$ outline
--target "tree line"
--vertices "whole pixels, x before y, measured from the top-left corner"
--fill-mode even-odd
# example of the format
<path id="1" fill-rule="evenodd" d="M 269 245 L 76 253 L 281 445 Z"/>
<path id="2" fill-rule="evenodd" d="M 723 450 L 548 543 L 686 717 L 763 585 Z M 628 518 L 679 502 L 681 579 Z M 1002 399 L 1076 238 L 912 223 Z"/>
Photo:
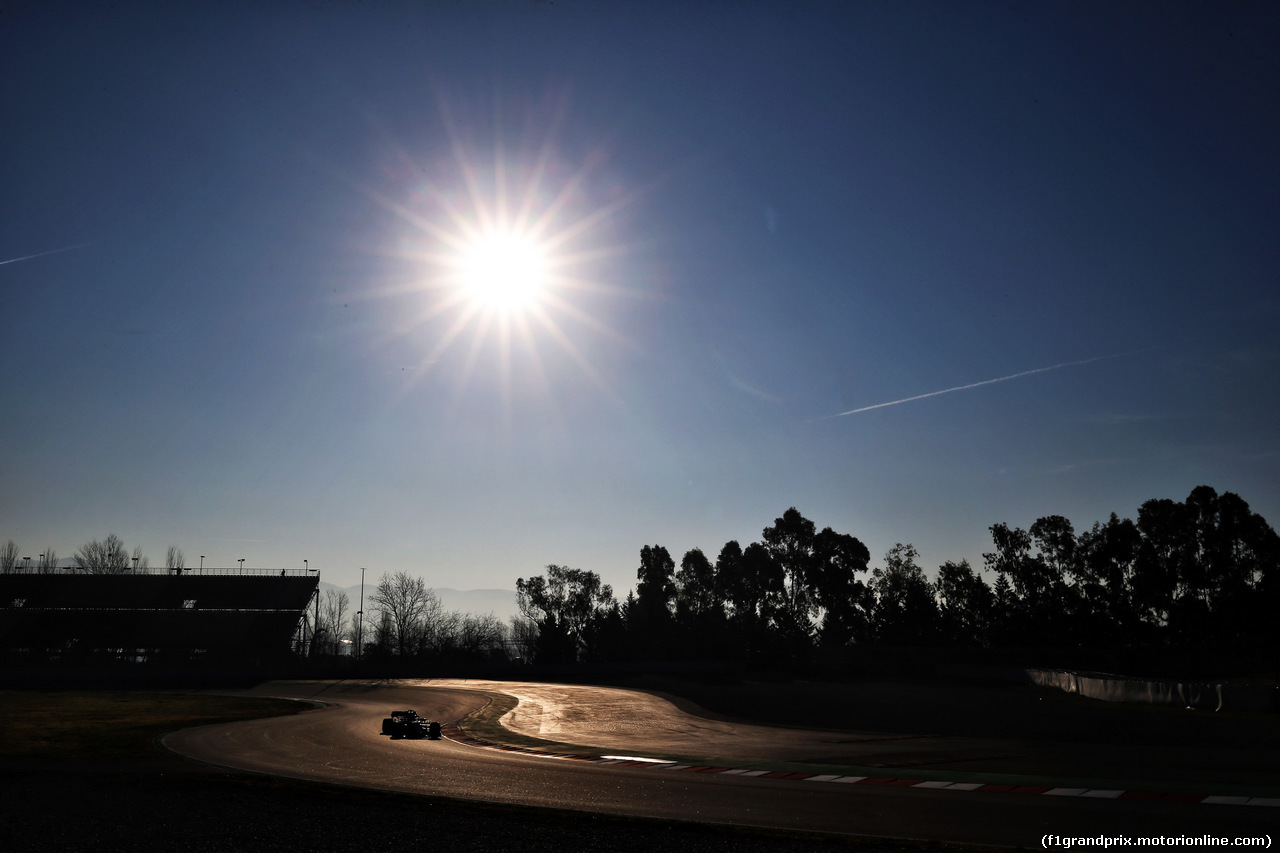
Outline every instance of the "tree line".
<path id="1" fill-rule="evenodd" d="M 371 596 L 374 612 L 366 653 L 375 658 L 388 657 L 450 662 L 465 661 L 504 661 L 509 658 L 507 624 L 492 614 L 479 615 L 446 610 L 433 590 L 427 587 L 423 578 L 402 571 L 382 575 Z"/>
<path id="2" fill-rule="evenodd" d="M 980 648 L 1205 646 L 1220 649 L 1271 649 L 1280 644 L 1280 536 L 1237 495 L 1200 485 L 1183 501 L 1156 498 L 1140 505 L 1136 520 L 1111 516 L 1079 532 L 1059 514 L 1039 518 L 1026 530 L 999 522 L 990 527 L 992 546 L 978 571 L 965 560 L 943 562 L 929 579 L 912 544 L 895 544 L 874 569 L 866 545 L 852 535 L 818 527 L 792 506 L 746 548 L 728 541 L 712 561 L 699 547 L 685 552 L 678 567 L 666 547 L 648 544 L 640 549 L 636 586 L 620 602 L 596 572 L 550 564 L 541 575 L 515 581 L 520 615 L 507 622 L 493 616 L 447 611 L 421 577 L 401 571 L 383 574 L 370 596 L 370 613 L 356 616 L 345 591 L 329 590 L 302 614 L 294 645 L 304 655 L 338 655 L 344 647 L 367 658 L 460 662 L 653 662 L 714 659 L 742 661 L 751 666 L 784 666 L 859 645 L 938 646 Z M 76 570 L 88 573 L 125 573 L 149 568 L 147 557 L 113 535 L 83 544 L 73 557 Z M 0 572 L 27 568 L 15 542 L 0 546 Z M 181 548 L 169 547 L 165 568 L 181 571 L 186 564 Z M 58 556 L 46 547 L 35 569 L 53 572 Z"/>
<path id="3" fill-rule="evenodd" d="M 520 634 L 517 626 L 509 626 L 493 614 L 475 614 L 446 610 L 438 597 L 422 578 L 403 571 L 382 574 L 371 593 L 369 619 L 351 612 L 348 594 L 341 590 L 326 590 L 317 609 L 318 615 L 312 632 L 313 613 L 304 613 L 295 642 L 298 652 L 307 653 L 309 641 L 315 654 L 336 656 L 341 645 L 348 644 L 352 653 L 373 661 L 390 659 L 429 662 L 507 662 L 529 658 L 531 652 L 521 653 L 516 641 Z"/>
<path id="4" fill-rule="evenodd" d="M 882 567 L 871 568 L 869 550 L 857 537 L 817 526 L 791 507 L 747 547 L 728 541 L 713 561 L 698 547 L 685 553 L 678 567 L 667 549 L 657 544 L 641 548 L 636 587 L 620 602 L 594 572 L 550 564 L 543 575 L 516 580 L 519 609 L 535 630 L 533 658 L 539 662 L 668 661 L 686 659 L 739 659 L 753 665 L 779 665 L 812 658 L 813 653 L 866 644 L 976 647 L 1121 647 L 1208 644 L 1223 648 L 1275 648 L 1280 635 L 1274 618 L 1280 599 L 1280 536 L 1237 495 L 1200 485 L 1183 501 L 1153 498 L 1140 506 L 1136 521 L 1114 515 L 1077 533 L 1068 519 L 1057 515 L 1039 518 L 1026 530 L 1001 523 L 991 526 L 992 545 L 979 572 L 965 560 L 944 562 L 930 581 L 913 545 L 898 543 L 885 554 Z"/>
<path id="5" fill-rule="evenodd" d="M 124 574 L 136 571 L 145 572 L 150 569 L 150 562 L 140 546 L 135 546 L 131 553 L 120 538 L 113 533 L 101 540 L 95 539 L 81 545 L 72 557 L 74 570 L 88 574 Z M 30 565 L 31 558 L 20 556 L 22 551 L 13 539 L 9 539 L 4 545 L 0 545 L 0 573 L 7 573 L 34 568 L 37 572 L 50 573 L 61 569 L 57 552 L 53 547 L 45 547 L 36 560 L 34 567 Z M 167 548 L 165 564 L 167 570 L 181 572 L 185 567 L 185 557 L 182 549 L 172 545 Z"/>

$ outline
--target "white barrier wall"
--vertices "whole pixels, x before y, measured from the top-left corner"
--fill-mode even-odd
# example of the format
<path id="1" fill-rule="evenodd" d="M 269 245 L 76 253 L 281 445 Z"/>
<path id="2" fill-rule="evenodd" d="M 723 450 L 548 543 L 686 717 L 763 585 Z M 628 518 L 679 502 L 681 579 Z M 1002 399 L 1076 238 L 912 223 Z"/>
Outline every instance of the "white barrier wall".
<path id="1" fill-rule="evenodd" d="M 1233 683 L 1182 682 L 1165 680 L 1154 680 L 1100 673 L 1034 669 L 1002 666 L 938 666 L 939 674 L 963 677 L 1018 681 L 1056 689 L 1103 701 L 1143 703 L 1217 711 L 1221 710 L 1269 713 L 1280 712 L 1280 686 Z"/>
<path id="2" fill-rule="evenodd" d="M 1225 683 L 1205 683 L 1145 680 L 1101 673 L 1080 673 L 1057 670 L 1029 670 L 1023 670 L 1032 683 L 1104 701 L 1145 703 L 1219 711 L 1271 712 L 1277 710 L 1278 687 L 1274 686 Z"/>

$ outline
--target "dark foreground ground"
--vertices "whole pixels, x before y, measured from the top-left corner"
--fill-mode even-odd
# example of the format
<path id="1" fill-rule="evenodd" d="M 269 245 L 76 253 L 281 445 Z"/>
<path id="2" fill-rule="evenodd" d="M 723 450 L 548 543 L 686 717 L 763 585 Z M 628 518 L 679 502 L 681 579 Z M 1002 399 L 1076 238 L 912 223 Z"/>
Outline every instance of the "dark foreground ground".
<path id="1" fill-rule="evenodd" d="M 937 851 L 955 848 L 811 837 L 531 809 L 501 807 L 351 789 L 203 769 L 174 757 L 141 760 L 98 762 L 63 760 L 43 763 L 19 759 L 0 762 L 0 798 L 5 816 L 0 833 L 0 849 L 11 851 L 301 851 L 503 851 L 562 853 L 685 851 L 713 853 L 736 851 Z"/>
<path id="2" fill-rule="evenodd" d="M 130 757 L 50 757 L 30 754 L 0 759 L 0 851 L 170 851 L 405 851 L 425 848 L 453 851 L 694 851 L 936 851 L 962 848 L 861 839 L 829 838 L 458 802 L 276 779 L 209 768 L 163 753 L 143 739 Z M 630 684 L 684 697 L 714 711 L 788 725 L 1049 737 L 1173 739 L 1196 738 L 1226 745 L 1257 737 L 1276 738 L 1277 717 L 1231 717 L 1106 705 L 1036 690 L 908 681 L 833 686 L 802 683 L 649 681 Z"/>

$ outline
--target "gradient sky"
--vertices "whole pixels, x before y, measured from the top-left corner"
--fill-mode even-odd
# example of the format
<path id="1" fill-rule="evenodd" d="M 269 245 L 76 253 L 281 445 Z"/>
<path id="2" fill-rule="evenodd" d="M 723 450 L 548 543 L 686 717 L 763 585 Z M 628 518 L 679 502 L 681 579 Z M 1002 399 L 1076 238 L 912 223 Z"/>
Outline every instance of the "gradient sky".
<path id="1" fill-rule="evenodd" d="M 1275 526 L 1280 517 L 1280 7 L 1270 4 L 554 2 L 171 4 L 13 3 L 0 10 L 0 312 L 6 335 L 0 358 L 0 538 L 69 558 L 81 543 L 113 532 L 161 565 L 169 543 L 211 566 L 320 567 L 327 582 L 358 583 L 359 569 L 419 571 L 433 587 L 508 588 L 553 562 L 596 571 L 625 595 L 645 543 L 715 554 L 729 538 L 747 544 L 788 507 L 866 542 L 876 563 L 895 542 L 915 543 L 929 571 L 948 558 L 981 562 L 991 525 L 1065 514 L 1079 530 L 1159 496 L 1182 500 L 1199 483 L 1238 493 Z M 488 218 L 521 218 L 540 224 L 559 283 L 541 310 L 483 323 L 440 286 L 452 239 Z"/>

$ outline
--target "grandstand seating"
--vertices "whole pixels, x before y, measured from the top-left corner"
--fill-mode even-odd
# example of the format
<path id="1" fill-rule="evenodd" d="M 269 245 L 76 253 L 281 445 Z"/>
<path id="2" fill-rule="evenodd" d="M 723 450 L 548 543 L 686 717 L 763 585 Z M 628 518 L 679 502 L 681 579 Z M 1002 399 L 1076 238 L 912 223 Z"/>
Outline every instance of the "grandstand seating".
<path id="1" fill-rule="evenodd" d="M 91 575 L 62 572 L 0 574 L 0 652 L 6 659 L 80 660 L 114 658 L 133 660 L 228 659 L 264 653 L 288 653 L 292 636 L 318 588 L 318 579 L 310 575 L 145 574 Z"/>

